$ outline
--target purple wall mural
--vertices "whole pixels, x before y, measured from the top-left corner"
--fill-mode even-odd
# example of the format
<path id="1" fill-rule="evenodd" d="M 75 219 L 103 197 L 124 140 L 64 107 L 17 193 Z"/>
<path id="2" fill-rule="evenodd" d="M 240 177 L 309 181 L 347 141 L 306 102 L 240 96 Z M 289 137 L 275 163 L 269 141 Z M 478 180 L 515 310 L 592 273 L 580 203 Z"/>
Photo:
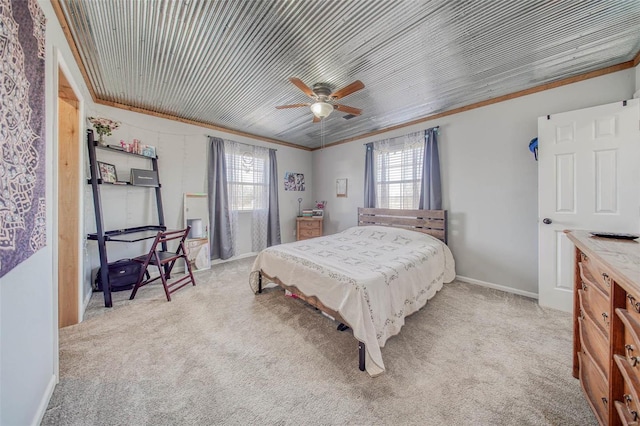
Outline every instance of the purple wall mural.
<path id="1" fill-rule="evenodd" d="M 46 186 L 45 137 L 45 17 L 36 0 L 0 0 L 0 278 L 6 274 L 37 251 L 46 245 L 46 213 L 45 192 Z"/>

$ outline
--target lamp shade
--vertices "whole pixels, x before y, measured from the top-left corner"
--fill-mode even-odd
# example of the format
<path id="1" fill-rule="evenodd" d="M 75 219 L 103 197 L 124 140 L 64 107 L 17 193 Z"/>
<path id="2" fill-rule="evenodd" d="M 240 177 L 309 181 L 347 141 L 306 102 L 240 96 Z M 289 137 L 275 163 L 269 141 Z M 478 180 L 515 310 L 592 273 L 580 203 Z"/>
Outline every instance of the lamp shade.
<path id="1" fill-rule="evenodd" d="M 322 119 L 330 115 L 330 114 L 333 110 L 334 109 L 332 105 L 326 102 L 314 102 L 310 107 L 311 110 L 315 116 Z"/>

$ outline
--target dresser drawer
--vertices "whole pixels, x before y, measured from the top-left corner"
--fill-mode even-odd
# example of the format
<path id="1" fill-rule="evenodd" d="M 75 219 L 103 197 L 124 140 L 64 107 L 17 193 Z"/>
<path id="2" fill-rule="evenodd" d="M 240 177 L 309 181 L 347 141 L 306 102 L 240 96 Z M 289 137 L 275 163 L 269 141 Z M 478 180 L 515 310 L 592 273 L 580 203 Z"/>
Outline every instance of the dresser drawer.
<path id="1" fill-rule="evenodd" d="M 635 376 L 640 377 L 640 322 L 627 309 L 616 309 L 616 314 L 620 319 L 624 327 L 624 354 Z"/>
<path id="2" fill-rule="evenodd" d="M 608 398 L 608 388 L 606 380 L 596 366 L 593 360 L 588 353 L 583 349 L 578 355 L 580 370 L 580 382 L 587 399 L 598 419 L 600 424 L 608 424 L 609 403 Z"/>
<path id="3" fill-rule="evenodd" d="M 602 333 L 608 338 L 609 336 L 610 314 L 610 305 L 608 299 L 594 287 L 590 287 L 588 285 L 582 289 L 578 289 L 581 307 L 585 316 L 589 316 Z"/>
<path id="4" fill-rule="evenodd" d="M 627 405 L 619 401 L 615 401 L 615 406 L 622 425 L 625 426 L 637 426 L 637 413 L 632 411 Z"/>
<path id="5" fill-rule="evenodd" d="M 602 280 L 597 280 L 592 271 L 588 268 L 586 264 L 581 261 L 578 265 L 580 273 L 581 286 L 583 287 L 587 286 L 595 287 L 604 297 L 608 299 L 610 295 L 610 287 L 607 287 Z"/>
<path id="6" fill-rule="evenodd" d="M 322 236 L 320 234 L 320 230 L 318 229 L 300 229 L 299 234 L 299 238 L 310 238 Z"/>
<path id="7" fill-rule="evenodd" d="M 640 385 L 637 374 L 632 365 L 627 358 L 619 355 L 614 356 L 616 366 L 623 377 L 624 385 L 622 400 L 624 407 L 618 407 L 618 413 L 623 423 L 630 418 L 638 420 L 638 407 L 639 405 L 638 392 Z"/>
<path id="8" fill-rule="evenodd" d="M 300 220 L 299 225 L 301 229 L 315 229 L 319 230 L 320 228 L 321 222 L 318 220 L 308 220 L 306 221 L 301 221 Z"/>
<path id="9" fill-rule="evenodd" d="M 605 268 L 604 268 L 598 263 L 589 257 L 585 254 L 581 252 L 580 257 L 580 265 L 584 267 L 585 274 L 590 275 L 592 280 L 600 286 L 606 294 L 610 294 L 611 288 L 611 280 Z"/>
<path id="10" fill-rule="evenodd" d="M 626 305 L 625 307 L 629 314 L 633 318 L 640 323 L 640 295 L 635 293 L 627 292 L 626 297 Z"/>
<path id="11" fill-rule="evenodd" d="M 608 356 L 609 352 L 609 344 L 608 340 L 588 316 L 579 317 L 580 344 L 584 351 L 589 353 L 593 359 L 597 367 L 608 381 L 609 375 L 609 360 Z"/>

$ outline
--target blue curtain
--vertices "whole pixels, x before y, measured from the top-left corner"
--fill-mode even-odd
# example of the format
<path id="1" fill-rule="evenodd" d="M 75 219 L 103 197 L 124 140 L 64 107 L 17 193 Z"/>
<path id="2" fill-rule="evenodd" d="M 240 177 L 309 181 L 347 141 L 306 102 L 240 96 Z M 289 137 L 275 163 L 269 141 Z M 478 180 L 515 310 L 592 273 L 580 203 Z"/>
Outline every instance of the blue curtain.
<path id="1" fill-rule="evenodd" d="M 442 204 L 441 183 L 437 137 L 438 127 L 436 127 L 425 130 L 425 140 L 421 189 L 419 203 L 419 209 L 437 210 L 442 209 Z"/>
<path id="2" fill-rule="evenodd" d="M 227 169 L 225 155 L 224 141 L 219 138 L 210 137 L 210 141 L 208 165 L 208 194 L 209 210 L 210 232 L 211 239 L 210 244 L 211 259 L 227 259 L 231 257 L 236 253 L 233 244 L 227 182 Z"/>
<path id="3" fill-rule="evenodd" d="M 375 181 L 374 162 L 374 155 L 373 142 L 366 144 L 365 168 L 364 187 L 364 208 L 376 208 L 376 196 L 375 189 L 376 185 Z"/>
<path id="4" fill-rule="evenodd" d="M 269 149 L 269 196 L 267 232 L 267 247 L 280 244 L 281 242 L 281 234 L 279 218 L 278 187 L 278 175 L 276 153 L 276 149 Z"/>

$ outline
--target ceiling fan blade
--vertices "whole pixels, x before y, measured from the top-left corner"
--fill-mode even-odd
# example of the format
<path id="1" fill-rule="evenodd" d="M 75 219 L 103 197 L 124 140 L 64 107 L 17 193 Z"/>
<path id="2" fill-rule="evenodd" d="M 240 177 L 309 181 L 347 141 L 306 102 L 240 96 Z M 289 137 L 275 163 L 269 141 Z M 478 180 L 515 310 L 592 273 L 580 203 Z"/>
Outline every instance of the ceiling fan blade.
<path id="1" fill-rule="evenodd" d="M 312 122 L 315 123 L 317 123 L 321 121 L 321 119 L 314 115 L 313 118 Z"/>
<path id="2" fill-rule="evenodd" d="M 294 104 L 278 106 L 274 107 L 277 109 L 282 109 L 293 108 L 309 106 L 311 105 L 308 103 L 304 103 L 302 104 Z"/>
<path id="3" fill-rule="evenodd" d="M 334 108 L 339 111 L 350 114 L 355 115 L 360 115 L 363 111 L 360 109 L 344 105 L 338 104 L 334 104 Z"/>
<path id="4" fill-rule="evenodd" d="M 347 96 L 355 92 L 364 88 L 364 84 L 359 80 L 356 81 L 341 89 L 336 91 L 331 94 L 331 98 L 335 99 L 339 99 L 343 97 Z"/>
<path id="5" fill-rule="evenodd" d="M 289 81 L 296 86 L 307 95 L 310 97 L 314 98 L 315 97 L 315 93 L 303 82 L 299 79 L 294 77 L 290 77 L 292 78 L 289 78 Z"/>

